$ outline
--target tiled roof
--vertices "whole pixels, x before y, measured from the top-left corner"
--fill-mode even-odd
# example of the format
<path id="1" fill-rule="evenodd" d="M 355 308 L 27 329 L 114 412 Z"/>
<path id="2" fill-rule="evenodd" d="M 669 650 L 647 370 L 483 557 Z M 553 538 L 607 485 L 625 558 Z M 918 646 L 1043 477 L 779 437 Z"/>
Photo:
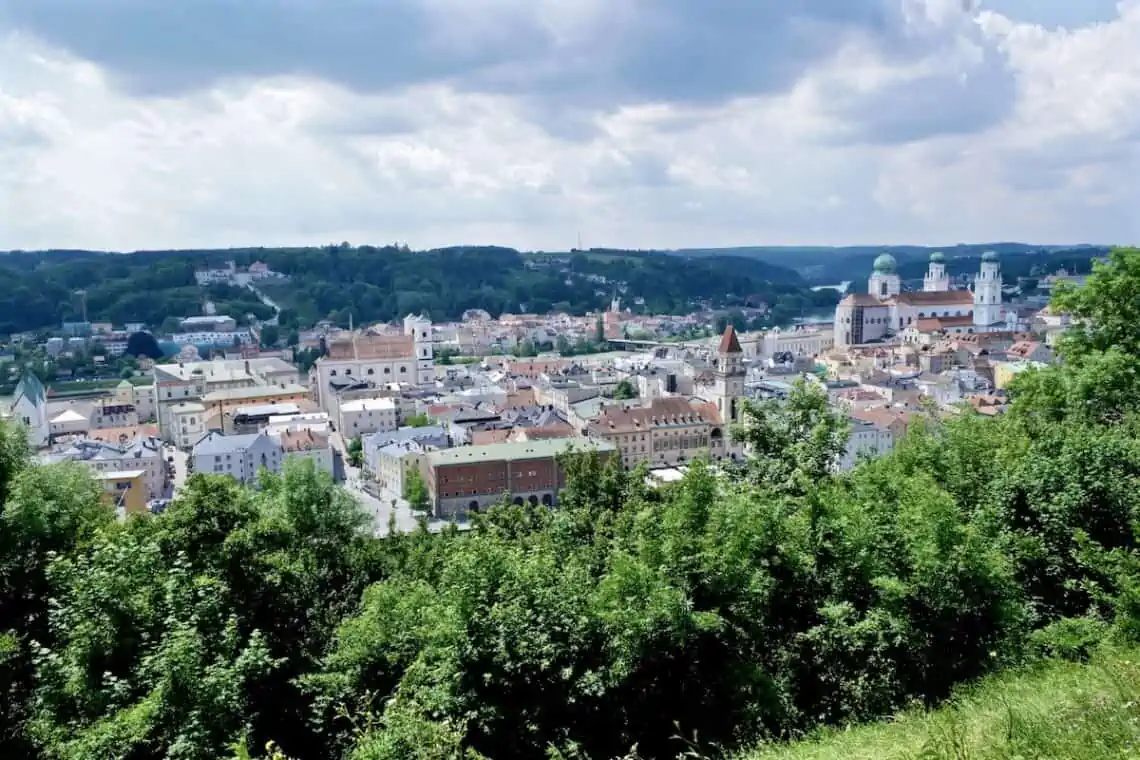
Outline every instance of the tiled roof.
<path id="1" fill-rule="evenodd" d="M 938 291 L 932 292 L 920 291 L 900 293 L 893 297 L 896 303 L 915 306 L 946 305 L 974 305 L 974 295 L 968 290 L 952 290 L 950 291 Z"/>
<path id="2" fill-rule="evenodd" d="M 736 354 L 743 353 L 733 325 L 729 324 L 722 336 L 718 349 L 718 354 Z"/>

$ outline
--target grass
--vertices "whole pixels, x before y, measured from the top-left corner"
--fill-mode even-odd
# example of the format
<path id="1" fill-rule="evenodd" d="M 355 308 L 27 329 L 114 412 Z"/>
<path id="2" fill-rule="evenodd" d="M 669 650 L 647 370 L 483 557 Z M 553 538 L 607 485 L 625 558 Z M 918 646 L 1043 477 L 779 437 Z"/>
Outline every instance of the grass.
<path id="1" fill-rule="evenodd" d="M 1140 758 L 1140 650 L 1105 650 L 1087 664 L 1052 662 L 1028 670 L 995 676 L 967 690 L 939 710 L 907 712 L 889 721 L 845 730 L 824 732 L 815 738 L 787 745 L 762 747 L 738 756 L 736 760 L 1034 760 L 1106 760 L 1110 758 Z"/>

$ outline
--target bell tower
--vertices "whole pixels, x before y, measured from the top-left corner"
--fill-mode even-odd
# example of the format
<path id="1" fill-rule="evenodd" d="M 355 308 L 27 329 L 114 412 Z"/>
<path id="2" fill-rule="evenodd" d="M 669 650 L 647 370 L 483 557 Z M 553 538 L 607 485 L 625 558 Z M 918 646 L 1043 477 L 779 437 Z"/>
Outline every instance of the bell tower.
<path id="1" fill-rule="evenodd" d="M 715 376 L 715 402 L 725 424 L 739 421 L 740 411 L 740 401 L 745 395 L 745 383 L 746 373 L 743 362 L 743 352 L 733 326 L 729 324 L 722 336 L 717 352 Z"/>

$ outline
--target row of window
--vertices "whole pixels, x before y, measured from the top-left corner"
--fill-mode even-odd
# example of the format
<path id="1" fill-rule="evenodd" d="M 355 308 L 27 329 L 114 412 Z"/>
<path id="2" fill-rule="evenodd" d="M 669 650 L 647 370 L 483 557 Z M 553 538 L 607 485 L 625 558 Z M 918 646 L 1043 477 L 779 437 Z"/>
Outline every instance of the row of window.
<path id="1" fill-rule="evenodd" d="M 375 375 L 375 368 L 368 368 L 366 374 L 367 375 Z M 407 366 L 401 366 L 399 369 L 399 373 L 406 374 L 407 370 Z M 344 375 L 352 375 L 352 368 L 350 367 L 344 370 Z M 384 375 L 391 374 L 391 369 L 388 367 L 384 367 L 383 371 Z M 330 376 L 335 376 L 338 374 L 336 369 L 332 369 L 330 372 Z"/>

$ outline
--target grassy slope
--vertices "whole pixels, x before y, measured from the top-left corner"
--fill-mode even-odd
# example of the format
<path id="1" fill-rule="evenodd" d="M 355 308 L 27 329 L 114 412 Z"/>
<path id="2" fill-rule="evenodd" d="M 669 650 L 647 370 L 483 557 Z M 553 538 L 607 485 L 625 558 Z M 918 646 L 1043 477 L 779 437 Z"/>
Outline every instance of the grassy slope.
<path id="1" fill-rule="evenodd" d="M 941 710 L 906 713 L 891 721 L 825 734 L 818 738 L 783 746 L 762 748 L 742 755 L 739 760 L 1026 760 L 1033 758 L 1096 760 L 1140 756 L 1140 650 L 1106 652 L 1097 656 L 1091 664 L 1053 663 L 1028 671 L 997 676 L 967 691 Z"/>

